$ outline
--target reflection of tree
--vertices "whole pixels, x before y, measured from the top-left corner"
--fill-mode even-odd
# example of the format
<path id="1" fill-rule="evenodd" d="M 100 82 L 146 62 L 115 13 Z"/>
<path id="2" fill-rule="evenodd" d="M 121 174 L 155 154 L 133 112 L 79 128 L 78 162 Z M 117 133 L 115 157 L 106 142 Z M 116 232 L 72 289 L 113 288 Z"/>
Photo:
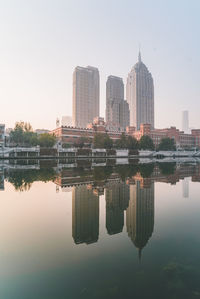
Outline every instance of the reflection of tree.
<path id="1" fill-rule="evenodd" d="M 163 163 L 159 163 L 159 167 L 163 175 L 170 175 L 174 174 L 176 168 L 176 164 L 175 162 L 173 163 L 169 163 L 165 162 Z"/>
<path id="2" fill-rule="evenodd" d="M 105 180 L 109 178 L 113 171 L 113 168 L 110 166 L 107 166 L 103 167 L 95 167 L 94 170 L 94 180 L 97 181 Z"/>
<path id="3" fill-rule="evenodd" d="M 115 171 L 116 169 L 116 171 L 119 175 L 123 182 L 126 178 L 129 177 L 136 175 L 136 174 L 138 170 L 138 165 L 117 165 Z"/>
<path id="4" fill-rule="evenodd" d="M 21 191 L 25 191 L 29 190 L 31 186 L 34 181 L 41 181 L 46 182 L 54 179 L 56 175 L 54 170 L 52 169 L 54 168 L 43 168 L 39 170 L 34 169 L 32 170 L 22 170 L 18 171 L 12 170 L 14 171 L 9 171 L 9 173 L 7 176 L 8 181 L 14 186 L 16 190 Z"/>
<path id="5" fill-rule="evenodd" d="M 150 177 L 152 175 L 154 168 L 154 164 L 152 163 L 150 164 L 140 164 L 139 166 L 139 170 L 142 177 L 145 178 Z"/>

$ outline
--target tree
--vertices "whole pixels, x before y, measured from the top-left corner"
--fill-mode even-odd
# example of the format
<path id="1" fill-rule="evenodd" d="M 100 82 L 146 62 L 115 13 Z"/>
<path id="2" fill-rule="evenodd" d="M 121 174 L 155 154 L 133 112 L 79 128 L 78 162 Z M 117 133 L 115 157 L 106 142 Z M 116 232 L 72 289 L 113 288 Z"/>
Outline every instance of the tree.
<path id="1" fill-rule="evenodd" d="M 104 148 L 104 134 L 102 133 L 95 133 L 93 141 L 93 144 L 94 148 Z"/>
<path id="2" fill-rule="evenodd" d="M 175 144 L 174 139 L 166 137 L 167 138 L 162 138 L 160 143 L 158 147 L 159 150 L 167 150 L 172 151 L 176 150 L 176 148 Z"/>
<path id="3" fill-rule="evenodd" d="M 82 148 L 87 144 L 91 142 L 90 141 L 88 137 L 81 136 L 81 138 L 80 136 L 74 144 L 75 147 Z"/>
<path id="4" fill-rule="evenodd" d="M 104 136 L 104 148 L 107 149 L 111 149 L 113 146 L 113 140 L 108 136 L 110 135 L 106 134 Z"/>
<path id="5" fill-rule="evenodd" d="M 127 148 L 127 139 L 125 135 L 125 133 L 122 133 L 120 137 L 121 138 L 117 140 L 115 144 L 117 148 L 123 149 Z"/>
<path id="6" fill-rule="evenodd" d="M 45 147 L 49 148 L 54 146 L 56 142 L 56 137 L 53 135 L 46 133 L 42 134 L 40 134 L 38 138 L 38 142 L 41 147 Z"/>
<path id="7" fill-rule="evenodd" d="M 126 142 L 127 148 L 129 149 L 133 149 L 134 150 L 138 149 L 138 141 L 136 140 L 137 139 L 131 136 L 128 136 Z"/>
<path id="8" fill-rule="evenodd" d="M 25 145 L 27 146 L 32 145 L 34 139 L 34 143 L 36 143 L 37 134 L 33 132 L 31 125 L 28 123 L 22 122 L 18 122 L 15 124 L 15 128 L 11 131 L 10 136 L 10 141 L 18 145 Z"/>
<path id="9" fill-rule="evenodd" d="M 153 141 L 149 136 L 145 135 L 143 136 L 142 136 L 139 142 L 139 148 L 145 150 L 154 150 L 154 146 Z"/>

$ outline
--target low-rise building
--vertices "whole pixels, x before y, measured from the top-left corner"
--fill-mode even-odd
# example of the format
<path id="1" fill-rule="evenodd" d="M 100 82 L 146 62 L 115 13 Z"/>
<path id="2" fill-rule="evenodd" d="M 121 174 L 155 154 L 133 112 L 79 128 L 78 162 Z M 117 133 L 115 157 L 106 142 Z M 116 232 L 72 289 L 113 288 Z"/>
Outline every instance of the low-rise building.
<path id="1" fill-rule="evenodd" d="M 195 148 L 200 149 L 200 129 L 193 129 L 191 134 L 186 134 L 175 127 L 166 128 L 162 129 L 158 129 L 152 128 L 151 124 L 141 124 L 140 130 L 136 130 L 136 128 L 132 126 L 127 127 L 125 134 L 127 136 L 133 136 L 139 141 L 142 136 L 147 136 L 151 137 L 154 143 L 155 147 L 158 147 L 162 139 L 167 137 L 174 139 L 177 149 L 188 149 Z M 112 128 L 105 123 L 103 117 L 96 117 L 92 123 L 88 124 L 87 128 L 79 128 L 66 126 L 62 126 L 50 132 L 52 134 L 54 134 L 61 143 L 65 143 L 72 144 L 76 143 L 77 139 L 81 137 L 87 137 L 91 142 L 94 137 L 95 133 L 101 133 L 108 134 L 111 139 L 116 140 L 121 137 L 122 131 Z"/>

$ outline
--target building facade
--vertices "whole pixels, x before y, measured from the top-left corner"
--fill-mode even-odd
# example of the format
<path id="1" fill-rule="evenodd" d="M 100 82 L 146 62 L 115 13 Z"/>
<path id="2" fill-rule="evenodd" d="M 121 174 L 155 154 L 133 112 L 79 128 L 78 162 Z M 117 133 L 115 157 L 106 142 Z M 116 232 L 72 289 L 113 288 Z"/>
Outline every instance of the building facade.
<path id="1" fill-rule="evenodd" d="M 109 127 L 115 127 L 119 129 L 120 130 L 125 130 L 128 125 L 129 127 L 129 117 L 130 119 L 129 112 L 129 107 L 128 103 L 124 100 L 124 84 L 122 78 L 121 78 L 114 76 L 109 76 L 106 83 L 106 122 Z"/>
<path id="2" fill-rule="evenodd" d="M 73 113 L 72 120 L 73 126 L 77 127 L 86 128 L 87 124 L 93 121 L 94 117 L 99 116 L 99 72 L 97 68 L 89 66 L 85 68 L 79 66 L 75 68 L 73 75 Z"/>
<path id="3" fill-rule="evenodd" d="M 151 124 L 151 127 L 154 128 L 154 85 L 152 76 L 145 65 L 141 60 L 141 55 L 139 51 L 138 61 L 132 69 L 128 75 L 126 89 L 126 98 L 129 105 L 130 113 L 130 125 L 136 127 L 137 130 L 139 130 L 141 124 Z"/>

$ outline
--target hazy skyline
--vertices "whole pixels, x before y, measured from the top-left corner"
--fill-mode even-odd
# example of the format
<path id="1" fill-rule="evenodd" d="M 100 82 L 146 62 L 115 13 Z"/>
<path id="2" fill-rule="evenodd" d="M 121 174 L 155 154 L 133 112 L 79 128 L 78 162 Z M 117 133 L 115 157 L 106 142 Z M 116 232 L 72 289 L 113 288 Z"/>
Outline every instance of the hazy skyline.
<path id="1" fill-rule="evenodd" d="M 199 12 L 200 8 L 200 2 L 196 0 L 190 1 L 163 1 L 155 0 L 149 1 L 113 0 L 55 1 L 28 1 L 0 0 L 0 101 L 1 105 L 0 114 L 0 123 L 5 123 L 7 127 L 12 127 L 16 121 L 22 120 L 30 122 L 34 128 L 55 128 L 57 116 L 61 119 L 62 115 L 72 115 L 72 76 L 74 67 L 90 65 L 98 68 L 100 75 L 100 115 L 105 117 L 106 97 L 106 80 L 109 75 L 122 77 L 125 85 L 129 69 L 137 62 L 139 42 L 141 45 L 142 59 L 154 78 L 155 98 L 155 127 L 166 127 L 174 124 L 181 129 L 181 114 L 183 110 L 189 110 L 191 127 L 200 128 L 200 123 L 198 114 L 200 107 L 200 87 L 199 83 L 200 67 L 200 44 L 199 40 L 200 30 Z"/>

